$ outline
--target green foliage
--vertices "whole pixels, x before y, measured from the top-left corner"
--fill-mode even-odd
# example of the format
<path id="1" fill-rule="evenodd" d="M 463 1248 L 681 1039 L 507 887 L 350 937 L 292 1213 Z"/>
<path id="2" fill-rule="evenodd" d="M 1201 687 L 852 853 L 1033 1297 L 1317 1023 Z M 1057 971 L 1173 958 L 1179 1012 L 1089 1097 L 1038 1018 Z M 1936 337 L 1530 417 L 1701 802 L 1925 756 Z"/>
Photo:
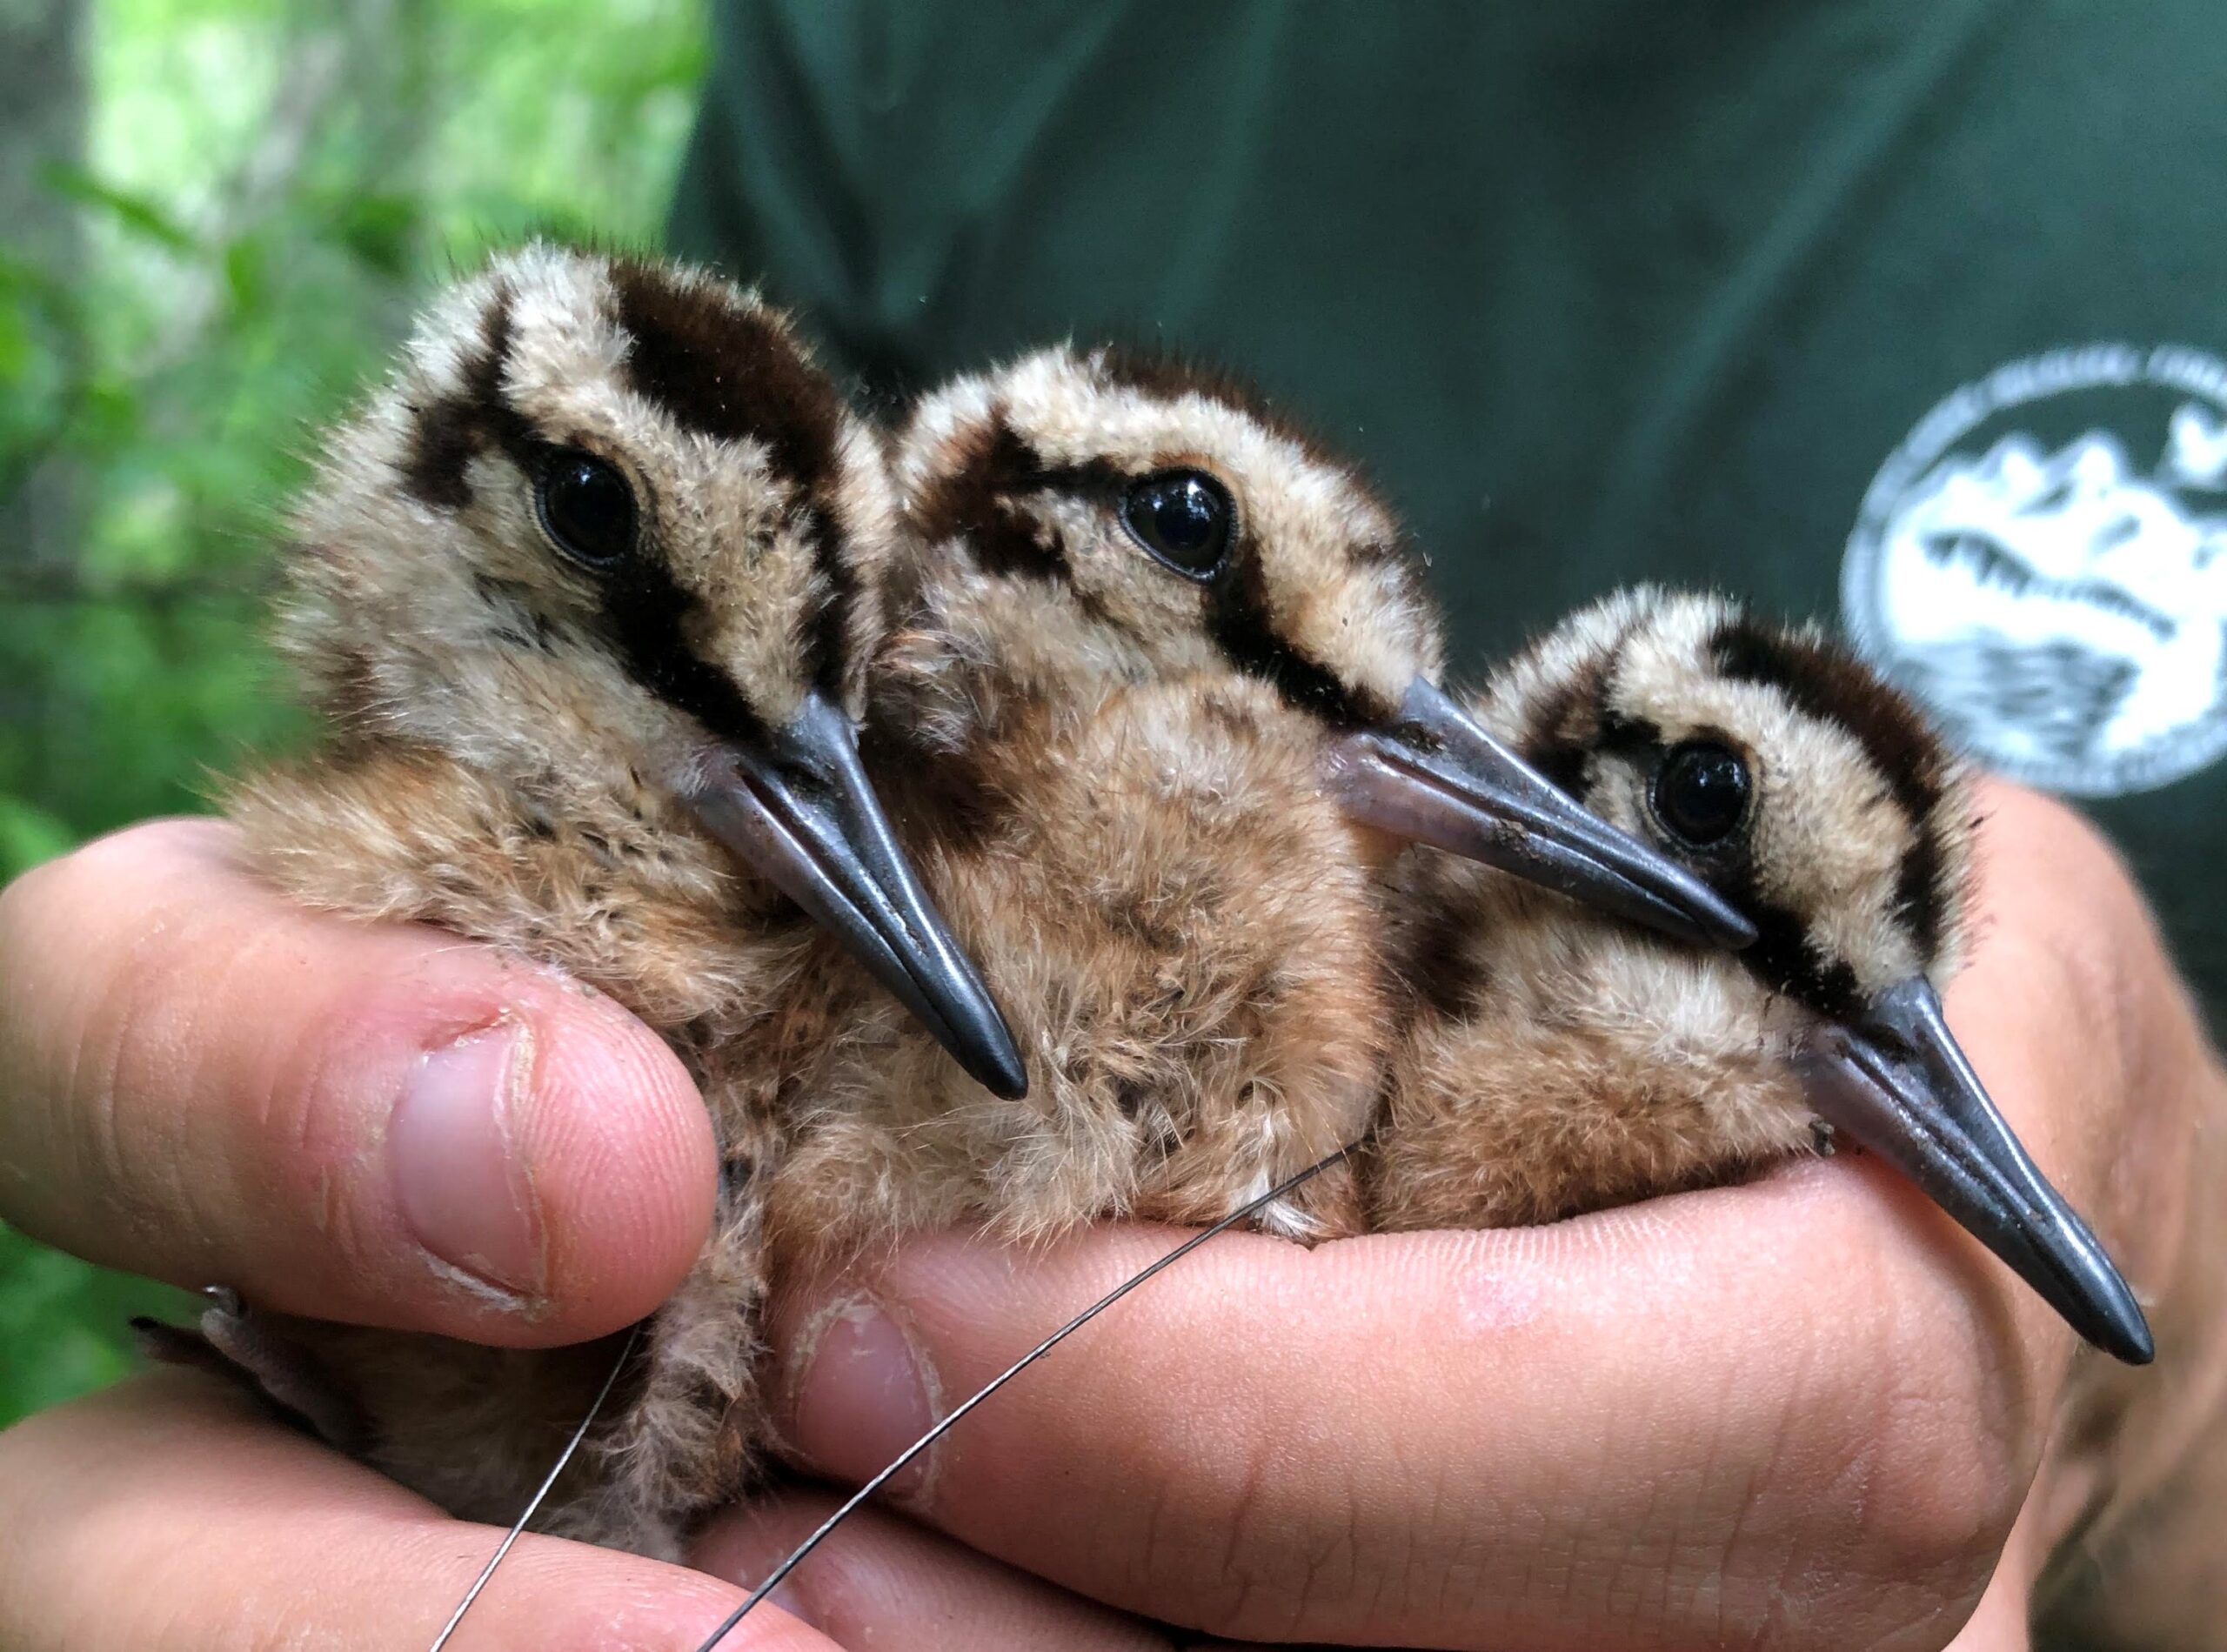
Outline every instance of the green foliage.
<path id="1" fill-rule="evenodd" d="M 288 499 L 307 465 L 308 438 L 381 363 L 428 284 L 489 247 L 546 230 L 652 245 L 693 111 L 706 50 L 700 0 L 105 0 L 92 6 L 85 152 L 44 157 L 37 174 L 61 233 L 0 252 L 0 875 L 10 875 L 87 836 L 146 814 L 197 807 L 208 775 L 299 735 L 259 642 L 261 595 Z M 110 1378 L 126 1365 L 125 1316 L 178 1303 L 175 1293 L 105 1274 L 0 1228 L 0 1421 Z"/>
<path id="2" fill-rule="evenodd" d="M 100 1270 L 41 1246 L 0 1223 L 0 1339 L 12 1357 L 0 1363 L 0 1423 L 112 1381 L 133 1363 L 125 1329 L 131 1316 L 146 1314 L 186 1323 L 196 1304 L 187 1294 L 147 1281 Z"/>

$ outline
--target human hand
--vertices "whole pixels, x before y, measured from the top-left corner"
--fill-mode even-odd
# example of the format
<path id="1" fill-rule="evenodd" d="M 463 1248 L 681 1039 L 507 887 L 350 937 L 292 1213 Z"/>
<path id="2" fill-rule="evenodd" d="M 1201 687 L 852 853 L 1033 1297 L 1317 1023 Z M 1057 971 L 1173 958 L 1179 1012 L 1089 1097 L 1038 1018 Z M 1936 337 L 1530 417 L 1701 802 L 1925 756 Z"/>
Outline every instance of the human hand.
<path id="1" fill-rule="evenodd" d="M 2171 1431 L 2143 1390 L 2090 1359 L 2069 1384 L 2063 1330 L 1876 1167 L 1831 1166 L 1544 1233 L 1368 1241 L 1307 1256 L 1267 1241 L 1224 1241 L 1100 1326 L 1100 1357 L 1043 1367 L 943 1447 L 922 1496 L 930 1516 L 980 1543 L 1169 1619 L 1315 1635 L 1353 1623 L 1374 1638 L 1713 1643 L 1745 1624 L 1776 1644 L 1843 1643 L 1883 1624 L 1883 1644 L 1940 1645 L 1979 1593 L 2052 1420 L 2061 1441 L 1972 1635 L 2015 1634 L 2038 1560 L 2076 1518 L 2125 1502 L 2096 1443 Z M 683 1267 L 700 1224 L 610 1221 L 609 1210 L 686 1207 L 694 1098 L 613 1011 L 444 938 L 306 920 L 239 877 L 221 827 L 147 827 L 29 880 L 0 902 L 1 1046 L 17 1090 L 0 1127 L 0 1212 L 91 1254 L 184 1281 L 224 1278 L 276 1306 L 335 1311 L 321 1291 L 351 1290 L 364 1318 L 524 1342 L 595 1334 L 641 1311 Z M 217 1398 L 170 1374 L 28 1424 L 0 1442 L 0 1481 L 51 1493 L 0 1514 L 0 1640 L 37 1648 L 53 1624 L 124 1630 L 150 1595 L 144 1546 L 239 1585 L 216 1558 L 297 1554 L 291 1533 L 318 1534 L 297 1564 L 255 1562 L 257 1587 L 172 1591 L 175 1644 L 225 1643 L 224 1622 L 350 1622 L 367 1645 L 405 1644 L 464 1581 L 425 1573 L 380 1535 L 396 1490 L 326 1455 L 313 1482 L 220 1429 L 190 1450 Z M 2138 1283 L 2163 1285 L 2159 1379 L 2212 1359 L 2190 1307 L 2219 1301 L 2173 1247 L 2184 1227 L 2188 1117 L 2217 1081 L 2126 886 L 2089 835 L 2045 805 L 1999 797 L 1990 883 L 2045 866 L 2047 897 L 1990 940 L 1951 1006 L 1968 1044 L 2043 1163 L 2095 1216 Z M 552 1264 L 524 1304 L 459 1285 L 414 1243 L 382 1176 L 378 1078 L 408 1068 L 433 1033 L 482 1025 L 492 1002 L 536 1029 L 536 1080 L 518 1144 L 555 1149 L 537 1201 Z M 953 1393 L 1165 1240 L 1116 1229 L 1027 1263 L 946 1238 L 914 1248 L 877 1282 Z M 883 1518 L 799 1582 L 831 1629 L 1061 1622 L 1123 1645 L 1162 1643 Z M 799 1448 L 837 1468 L 879 1467 L 877 1441 L 834 1441 L 870 1368 L 852 1316 L 815 1314 L 808 1291 L 785 1309 L 792 1366 L 819 1349 L 790 1418 Z M 679 1574 L 560 1544 L 532 1544 L 526 1578 L 481 1604 L 557 1595 L 571 1629 L 682 1587 Z M 714 1536 L 706 1558 L 752 1577 L 812 1508 L 784 1506 Z M 566 1080 L 572 1038 L 619 1073 L 646 1068 L 650 1104 Z M 565 1156 L 610 1128 L 642 1131 L 641 1152 Z M 2110 1028 L 2082 1021 L 2098 956 Z M 718 1589 L 681 1603 L 690 1630 L 726 1609 Z M 685 1631 L 644 1624 L 625 1644 L 687 1646 Z M 269 1515 L 226 1535 L 207 1516 L 239 1508 Z M 316 1221 L 319 1168 L 345 1221 Z M 450 1550 L 459 1527 L 406 1500 Z M 2084 1115 L 2064 1100 L 2084 1084 L 2111 1098 Z M 271 1133 L 268 1116 L 357 1127 Z M 1067 1526 L 1030 1533 L 1026 1508 L 1052 1508 Z M 1153 1328 L 1214 1339 L 1154 1347 Z M 1865 1267 L 1834 1254 L 1876 1241 Z"/>
<path id="2" fill-rule="evenodd" d="M 2157 1468 L 2130 1475 L 2128 1441 L 2187 1440 L 2216 1405 L 2223 1259 L 2190 1237 L 2223 1188 L 2223 1166 L 2192 1148 L 2224 1086 L 2131 886 L 2091 831 L 2055 804 L 1999 786 L 1987 791 L 1979 946 L 1949 1006 L 1964 1047 L 2042 1166 L 2091 1219 L 2150 1305 L 2161 1352 L 2154 1371 L 2127 1371 L 2083 1349 L 2032 1294 L 1882 1165 L 1856 1158 L 1789 1167 L 1754 1185 L 1669 1199 L 1539 1231 L 1374 1237 L 1304 1252 L 1270 1239 L 1231 1235 L 1154 1283 L 967 1420 L 905 1484 L 915 1515 L 987 1554 L 1106 1602 L 1229 1636 L 1447 1647 L 1938 1646 L 2019 1646 L 2036 1579 L 2068 1532 L 2102 1525 L 2155 1492 Z M 948 1234 L 911 1244 L 883 1267 L 792 1290 L 777 1308 L 786 1435 L 799 1460 L 842 1479 L 861 1479 L 1037 1336 L 1167 1247 L 1165 1234 L 1103 1230 L 1028 1257 Z"/>
<path id="3" fill-rule="evenodd" d="M 321 1652 L 415 1652 L 431 1642 L 498 1538 L 493 1529 L 455 1522 L 415 1495 L 272 1421 L 241 1392 L 203 1374 L 169 1369 L 40 1415 L 0 1437 L 0 1642 L 13 1652 L 130 1647 L 141 1652 L 204 1652 L 204 1649 L 315 1647 Z M 729 1652 L 832 1652 L 839 1645 L 899 1644 L 928 1652 L 1013 1652 L 1053 1645 L 1090 1652 L 1166 1652 L 1167 1638 L 878 1514 L 848 1531 L 809 1590 L 787 1600 L 841 1638 L 822 1634 L 771 1602 L 723 1643 Z M 452 1641 L 454 1652 L 553 1645 L 588 1652 L 690 1652 L 743 1596 L 738 1587 L 695 1571 L 552 1538 L 527 1536 L 512 1551 Z M 781 1495 L 717 1535 L 706 1558 L 746 1575 L 824 1514 L 825 1496 Z"/>
<path id="4" fill-rule="evenodd" d="M 652 1033 L 579 987 L 429 929 L 371 927 L 302 913 L 242 870 L 229 827 L 198 822 L 149 825 L 102 841 L 17 881 L 0 900 L 0 1216 L 86 1257 L 187 1285 L 223 1281 L 271 1308 L 526 1346 L 605 1334 L 651 1311 L 690 1265 L 708 1221 L 715 1160 L 706 1114 L 681 1066 Z M 284 1428 L 218 1381 L 171 1369 L 38 1415 L 0 1438 L 0 1646 L 35 1652 L 70 1646 L 403 1648 L 426 1646 L 497 1540 Z M 846 1635 L 880 1631 L 926 1647 L 1161 1646 L 1164 1640 L 884 1515 L 848 1530 L 804 1609 Z M 556 1540 L 528 1538 L 512 1554 L 454 1645 L 691 1649 L 740 1596 L 707 1576 Z M 780 1496 L 716 1535 L 706 1556 L 739 1578 L 821 1514 L 825 1497 Z M 728 1643 L 738 1650 L 833 1645 L 778 1609 L 763 1610 Z M 513 1027 L 517 1077 L 426 1055 Z"/>
<path id="5" fill-rule="evenodd" d="M 370 926 L 306 913 L 255 880 L 238 861 L 236 833 L 218 822 L 178 820 L 134 827 L 30 873 L 0 895 L 0 1220 L 89 1260 L 187 1286 L 227 1284 L 265 1308 L 526 1347 L 578 1341 L 622 1328 L 655 1308 L 692 1262 L 709 1221 L 717 1163 L 708 1120 L 683 1066 L 652 1033 L 579 985 L 421 926 Z"/>

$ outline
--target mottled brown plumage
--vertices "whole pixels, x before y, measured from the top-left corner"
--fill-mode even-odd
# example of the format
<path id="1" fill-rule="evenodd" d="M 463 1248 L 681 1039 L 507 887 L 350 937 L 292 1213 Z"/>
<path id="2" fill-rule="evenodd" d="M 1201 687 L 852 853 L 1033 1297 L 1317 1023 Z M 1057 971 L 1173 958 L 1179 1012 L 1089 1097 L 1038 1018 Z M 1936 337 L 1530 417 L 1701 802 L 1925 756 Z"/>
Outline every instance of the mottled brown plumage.
<path id="1" fill-rule="evenodd" d="M 1104 348 L 1044 350 L 926 398 L 893 445 L 906 537 L 889 578 L 894 628 L 874 670 L 872 721 L 878 770 L 960 933 L 985 964 L 1038 1083 L 1030 1107 L 995 1101 L 953 1073 L 925 1068 L 910 1031 L 886 1015 L 852 1018 L 794 1087 L 798 1141 L 774 1187 L 770 1220 L 783 1247 L 824 1254 L 953 1218 L 1028 1238 L 1099 1215 L 1214 1220 L 1352 1139 L 1364 1121 L 1388 1023 L 1375 880 L 1411 834 L 1530 868 L 1540 844 L 1588 839 L 1556 874 L 1620 900 L 1644 884 L 1669 922 L 1688 923 L 1684 895 L 1595 837 L 1598 823 L 1544 819 L 1509 833 L 1492 816 L 1511 783 L 1548 790 L 1464 725 L 1438 690 L 1441 628 L 1397 523 L 1350 467 L 1223 376 Z M 1326 1174 L 1259 1221 L 1302 1236 L 1351 1228 L 1350 1178 Z"/>
<path id="2" fill-rule="evenodd" d="M 819 961 L 798 908 L 703 826 L 705 801 L 730 795 L 737 755 L 771 749 L 814 705 L 859 716 L 894 519 L 879 445 L 799 346 L 784 318 L 748 294 L 674 266 L 537 247 L 498 257 L 433 306 L 392 380 L 333 435 L 296 526 L 279 634 L 329 732 L 305 761 L 242 781 L 227 799 L 259 867 L 311 905 L 360 919 L 427 920 L 576 974 L 663 1032 L 703 1086 L 726 1164 L 715 1230 L 696 1269 L 649 1330 L 644 1354 L 541 1523 L 549 1530 L 667 1554 L 687 1515 L 738 1488 L 757 1434 L 756 1313 L 766 1283 L 759 1236 L 764 1182 L 779 1145 L 766 1080 L 778 1002 Z M 610 1363 L 611 1347 L 527 1354 L 359 1328 L 277 1322 L 354 1415 L 344 1445 L 462 1515 L 506 1522 L 520 1508 Z"/>
<path id="3" fill-rule="evenodd" d="M 1390 1007 L 1379 953 L 1379 871 L 1397 844 L 1347 818 L 1320 776 L 1325 746 L 1358 719 L 1388 715 L 1409 682 L 1439 668 L 1439 628 L 1392 518 L 1354 475 L 1218 379 L 1110 352 L 1047 350 L 927 398 L 895 441 L 893 461 L 909 538 L 892 574 L 895 627 L 875 669 L 870 756 L 930 886 L 1010 1018 L 1034 1081 L 1027 1101 L 999 1100 L 932 1055 L 913 1028 L 859 996 L 807 1001 L 792 1106 L 797 1140 L 774 1183 L 770 1218 L 781 1254 L 826 1256 L 919 1227 L 969 1219 L 1028 1240 L 1100 1215 L 1210 1221 L 1354 1137 L 1372 1107 Z M 1124 521 L 1125 502 L 1145 478 L 1182 472 L 1209 478 L 1234 512 L 1224 563 L 1206 576 L 1169 565 Z M 1307 1237 L 1353 1227 L 1350 1179 L 1326 1175 L 1262 1222 Z"/>
<path id="4" fill-rule="evenodd" d="M 1346 820 L 1313 778 L 1315 738 L 1267 689 L 1242 680 L 1179 679 L 1112 689 L 1091 715 L 1041 744 L 1024 741 L 985 760 L 986 781 L 1004 789 L 996 826 L 920 851 L 937 900 L 984 968 L 1028 1060 L 1034 1086 L 1027 1101 L 998 1100 L 952 1067 L 906 1022 L 855 991 L 808 1005 L 813 1047 L 797 1065 L 795 1140 L 774 1180 L 770 1219 L 782 1256 L 829 1258 L 861 1242 L 953 1221 L 981 1221 L 1006 1238 L 1037 1240 L 1095 1216 L 1208 1221 L 1354 1138 L 1370 1112 L 1391 1010 L 1379 949 L 1378 846 Z M 1353 1228 L 1348 1179 L 1328 1175 L 1260 1219 L 1271 1228 L 1310 1239 Z"/>
<path id="5" fill-rule="evenodd" d="M 1948 1032 L 1936 994 L 1961 966 L 1970 920 L 1974 807 L 1967 773 L 1912 703 L 1856 657 L 1818 632 L 1761 625 L 1723 599 L 1637 589 L 1580 612 L 1499 672 L 1479 715 L 1600 815 L 1689 865 L 1755 921 L 1757 940 L 1738 954 L 1689 950 L 1481 870 L 1438 858 L 1412 866 L 1396 951 L 1415 996 L 1363 1176 L 1374 1227 L 1392 1229 L 1527 1224 L 1732 1178 L 1843 1135 L 1896 1163 L 2101 1348 L 2139 1363 L 2151 1350 L 2140 1308 L 2098 1243 L 2020 1148 Z"/>
<path id="6" fill-rule="evenodd" d="M 892 446 L 904 534 L 889 571 L 893 629 L 873 671 L 871 722 L 877 771 L 939 897 L 1010 1015 L 1036 1086 L 1026 1107 L 926 1060 L 915 1033 L 890 1015 L 800 1000 L 792 1149 L 769 1196 L 777 1252 L 821 1258 L 920 1226 L 967 1219 L 1027 1239 L 1100 1215 L 1214 1221 L 1354 1139 L 1368 1119 L 1392 1012 L 1381 955 L 1382 873 L 1413 835 L 1558 880 L 1683 930 L 1742 926 L 1699 883 L 1608 833 L 1466 722 L 1435 686 L 1443 655 L 1440 622 L 1398 525 L 1353 470 L 1223 376 L 1107 348 L 1044 350 L 927 397 Z M 1351 1231 L 1357 1219 L 1348 1174 L 1325 1174 L 1255 1220 L 1305 1238 Z M 1524 826 L 1506 829 L 1509 799 L 1523 799 Z"/>
<path id="7" fill-rule="evenodd" d="M 1907 703 L 1862 663 L 1815 632 L 1779 632 L 1748 619 L 1728 601 L 1639 589 L 1579 613 L 1503 668 L 1477 707 L 1481 719 L 1610 820 L 1685 857 L 1758 921 L 1762 939 L 1741 954 L 1686 948 L 1444 856 L 1417 859 L 1403 892 L 1402 964 L 1418 998 L 1394 1064 L 1368 1175 L 1374 1225 L 1405 1228 L 1528 1224 L 1729 1178 L 1827 1140 L 1798 1067 L 1821 1018 L 1848 1013 L 1860 995 L 1918 973 L 1943 986 L 1961 963 L 1973 810 L 1963 772 Z M 1753 778 L 1745 819 L 1712 851 L 1683 844 L 1659 817 L 1651 789 L 1669 752 L 1699 739 L 1737 751 Z"/>

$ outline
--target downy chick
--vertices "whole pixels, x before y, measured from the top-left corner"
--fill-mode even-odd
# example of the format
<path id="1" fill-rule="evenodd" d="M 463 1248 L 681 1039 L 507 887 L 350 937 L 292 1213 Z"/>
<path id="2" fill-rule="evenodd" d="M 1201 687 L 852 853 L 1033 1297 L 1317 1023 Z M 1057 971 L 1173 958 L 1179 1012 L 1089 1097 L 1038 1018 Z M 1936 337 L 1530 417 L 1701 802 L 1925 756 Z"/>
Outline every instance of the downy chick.
<path id="1" fill-rule="evenodd" d="M 1024 1106 L 949 1072 L 898 1018 L 832 997 L 789 1097 L 798 1129 L 768 1212 L 777 1253 L 826 1255 L 920 1226 L 976 1219 L 1005 1235 L 1034 1239 L 1095 1216 L 1213 1221 L 1354 1138 L 1372 1110 L 1392 1011 L 1381 961 L 1381 872 L 1405 838 L 1421 837 L 1693 936 L 1744 940 L 1745 925 L 1693 879 L 1602 827 L 1493 743 L 1440 692 L 1441 627 L 1393 518 L 1347 466 L 1226 380 L 1104 347 L 1047 350 L 941 390 L 918 406 L 893 449 L 907 543 L 891 572 L 893 629 L 875 670 L 870 758 L 942 906 L 1012 1019 L 1035 1086 Z M 1261 1221 L 1307 1237 L 1352 1229 L 1350 1180 L 1326 1174 Z"/>
<path id="2" fill-rule="evenodd" d="M 1481 719 L 1599 815 L 1683 862 L 1755 921 L 1760 939 L 1736 958 L 1679 947 L 1487 872 L 1436 857 L 1412 866 L 1401 954 L 1415 997 L 1364 1175 L 1374 1227 L 1400 1229 L 1529 1224 L 1735 1177 L 1842 1134 L 1900 1168 L 2097 1345 L 2137 1363 L 2150 1356 L 2142 1311 L 2092 1234 L 2041 1176 L 1989 1099 L 1942 1019 L 1938 993 L 1962 965 L 1968 926 L 1975 816 L 1967 773 L 1915 706 L 1861 660 L 1817 632 L 1765 626 L 1723 599 L 1641 588 L 1581 612 L 1509 663 L 1478 708 Z"/>
<path id="3" fill-rule="evenodd" d="M 721 282 L 661 264 L 535 247 L 499 257 L 431 309 L 394 378 L 334 434 L 296 527 L 279 635 L 330 732 L 306 762 L 246 780 L 229 799 L 258 866 L 314 906 L 364 919 L 427 920 L 572 972 L 662 1031 L 703 1087 L 724 1159 L 716 1227 L 693 1274 L 653 1322 L 620 1399 L 552 1504 L 545 1529 L 663 1553 L 686 1515 L 734 1489 L 755 1429 L 761 1200 L 778 1140 L 756 1086 L 776 1004 L 826 934 L 993 1092 L 1019 1094 L 1026 1082 L 1004 1023 L 899 853 L 854 749 L 894 516 L 877 438 L 851 414 L 776 311 Z M 460 1515 L 508 1522 L 581 1415 L 614 1349 L 506 1352 L 405 1334 L 217 1314 L 207 1328 L 284 1396 L 306 1395 L 326 1434 Z"/>

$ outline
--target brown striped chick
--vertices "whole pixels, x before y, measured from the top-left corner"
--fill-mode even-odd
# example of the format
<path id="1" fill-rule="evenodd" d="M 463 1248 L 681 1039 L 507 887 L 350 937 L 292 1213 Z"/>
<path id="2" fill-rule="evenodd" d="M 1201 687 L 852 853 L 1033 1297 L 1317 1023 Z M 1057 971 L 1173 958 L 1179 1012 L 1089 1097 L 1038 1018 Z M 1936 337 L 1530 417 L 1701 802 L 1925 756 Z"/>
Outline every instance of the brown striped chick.
<path id="1" fill-rule="evenodd" d="M 896 442 L 893 463 L 910 535 L 890 579 L 896 623 L 876 669 L 870 759 L 946 910 L 1010 1015 L 1036 1087 L 1022 1106 L 944 1069 L 899 1019 L 829 996 L 789 1093 L 797 1139 L 771 1195 L 776 1253 L 828 1255 L 918 1227 L 967 1220 L 1033 1239 L 1096 1216 L 1213 1221 L 1355 1137 L 1370 1114 L 1390 1014 L 1379 956 L 1379 875 L 1403 838 L 1421 836 L 1689 933 L 1741 937 L 1741 921 L 1691 878 L 1592 821 L 1488 739 L 1437 690 L 1441 627 L 1392 518 L 1348 467 L 1224 380 L 1112 350 L 1050 349 L 927 398 Z M 1313 1237 L 1353 1227 L 1349 1179 L 1325 1175 L 1258 1219 L 1268 1228 Z"/>
<path id="2" fill-rule="evenodd" d="M 777 1138 L 758 1080 L 778 1031 L 770 1013 L 825 933 L 993 1092 L 1016 1095 L 1026 1081 L 1000 1016 L 899 853 L 855 752 L 894 515 L 879 450 L 775 311 L 747 293 L 673 265 L 536 247 L 499 257 L 431 308 L 394 378 L 335 433 L 297 522 L 279 634 L 329 732 L 305 762 L 246 779 L 229 799 L 256 863 L 297 897 L 352 918 L 431 921 L 574 973 L 662 1032 L 702 1084 L 724 1158 L 716 1227 L 693 1274 L 652 1324 L 638 1369 L 542 1523 L 548 1530 L 665 1553 L 683 1517 L 733 1490 L 754 1428 L 760 1204 Z M 324 1388 L 313 1410 L 366 1459 L 461 1515 L 506 1522 L 520 1508 L 612 1358 L 612 1349 L 509 1353 L 423 1336 L 218 1314 L 210 1334 L 287 1394 Z"/>
<path id="3" fill-rule="evenodd" d="M 1961 966 L 1967 930 L 1974 814 L 1967 773 L 1913 705 L 1865 664 L 1816 631 L 1766 626 L 1722 599 L 1640 588 L 1582 612 L 1510 663 L 1478 708 L 1480 718 L 1598 814 L 1684 863 L 1755 921 L 1760 938 L 1737 957 L 1678 946 L 1489 873 L 1439 858 L 1411 867 L 1401 953 L 1417 996 L 1363 1178 L 1378 1229 L 1523 1225 L 1732 1178 L 1843 1135 L 1895 1164 L 2029 1282 L 2086 1337 L 2124 1360 L 2147 1361 L 2151 1342 L 2139 1308 L 2098 1242 L 2023 1153 L 1947 1030 L 1937 993 Z"/>

